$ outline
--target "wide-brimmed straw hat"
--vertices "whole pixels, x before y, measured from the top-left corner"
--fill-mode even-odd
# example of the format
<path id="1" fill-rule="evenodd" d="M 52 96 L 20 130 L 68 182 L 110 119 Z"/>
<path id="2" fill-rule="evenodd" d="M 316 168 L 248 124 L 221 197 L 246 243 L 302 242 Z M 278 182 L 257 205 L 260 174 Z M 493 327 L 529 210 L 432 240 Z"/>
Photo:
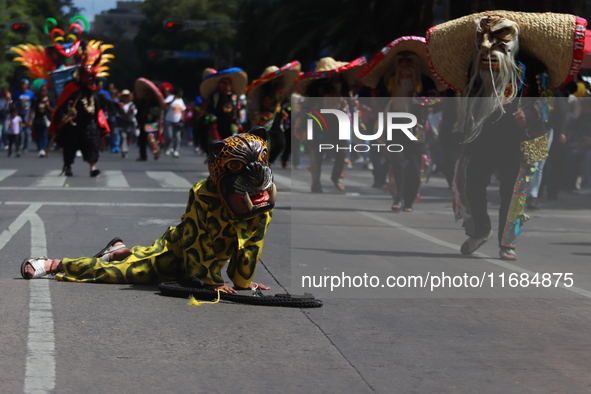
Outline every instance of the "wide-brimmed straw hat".
<path id="1" fill-rule="evenodd" d="M 202 73 L 202 79 L 204 79 L 208 76 L 212 74 L 217 73 L 217 72 L 218 71 L 213 68 L 205 68 Z"/>
<path id="2" fill-rule="evenodd" d="M 165 106 L 164 98 L 158 87 L 154 83 L 147 79 L 143 78 L 138 78 L 135 82 L 135 92 L 139 98 L 145 98 L 150 95 L 155 96 L 158 101 L 162 110 Z"/>
<path id="3" fill-rule="evenodd" d="M 324 58 L 320 59 L 314 71 L 311 71 L 299 76 L 297 82 L 297 87 L 300 92 L 305 95 L 309 84 L 314 80 L 322 78 L 328 78 L 337 74 L 342 74 L 345 79 L 350 85 L 354 83 L 358 75 L 358 68 L 366 64 L 367 62 L 365 57 L 361 57 L 349 62 L 345 62 L 337 61 L 329 56 Z"/>
<path id="4" fill-rule="evenodd" d="M 359 71 L 359 78 L 361 82 L 370 87 L 375 89 L 381 77 L 394 71 L 396 55 L 402 52 L 408 51 L 416 54 L 419 58 L 419 70 L 422 74 L 431 78 L 435 83 L 438 91 L 442 91 L 446 89 L 445 85 L 438 81 L 431 71 L 427 55 L 427 47 L 425 38 L 416 36 L 403 36 L 393 41 L 386 46 L 370 61 Z"/>
<path id="5" fill-rule="evenodd" d="M 427 48 L 431 70 L 439 81 L 456 90 L 463 91 L 467 84 L 466 74 L 473 59 L 473 54 L 476 49 L 475 42 L 476 30 L 475 19 L 488 16 L 497 15 L 516 22 L 519 26 L 519 50 L 524 52 L 542 62 L 545 66 L 550 77 L 549 82 L 550 88 L 554 89 L 569 81 L 577 74 L 581 67 L 586 27 L 586 21 L 574 15 L 551 13 L 532 13 L 505 11 L 487 11 L 466 16 L 432 27 L 427 33 Z"/>
<path id="6" fill-rule="evenodd" d="M 258 79 L 249 84 L 246 90 L 246 94 L 251 100 L 259 101 L 262 85 L 284 75 L 284 82 L 282 90 L 278 93 L 282 95 L 286 94 L 294 85 L 299 75 L 301 68 L 301 64 L 297 61 L 293 61 L 281 67 L 274 66 L 270 66 L 265 69 L 260 79 Z"/>
<path id="7" fill-rule="evenodd" d="M 247 85 L 248 79 L 246 72 L 239 68 L 232 68 L 213 73 L 204 78 L 200 86 L 200 93 L 202 97 L 207 98 L 216 91 L 218 90 L 219 81 L 224 78 L 230 78 L 232 82 L 232 90 L 239 96 L 244 94 Z"/>

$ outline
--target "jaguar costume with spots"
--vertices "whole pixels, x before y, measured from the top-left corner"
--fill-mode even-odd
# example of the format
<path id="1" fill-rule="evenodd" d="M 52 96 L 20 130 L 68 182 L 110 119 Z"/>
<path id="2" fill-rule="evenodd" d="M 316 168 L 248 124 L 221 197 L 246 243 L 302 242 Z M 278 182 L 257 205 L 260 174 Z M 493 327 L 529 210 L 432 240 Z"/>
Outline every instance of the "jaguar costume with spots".
<path id="1" fill-rule="evenodd" d="M 98 258 L 62 259 L 65 273 L 56 275 L 57 280 L 67 281 L 115 283 L 158 283 L 166 281 L 186 279 L 193 275 L 209 285 L 224 285 L 220 270 L 228 263 L 227 274 L 236 286 L 245 288 L 250 285 L 262 250 L 265 233 L 270 221 L 277 193 L 267 159 L 266 133 L 263 128 L 254 128 L 250 133 L 236 135 L 221 141 L 214 141 L 211 146 L 209 160 L 210 177 L 196 184 L 191 190 L 185 213 L 180 224 L 167 230 L 164 235 L 149 247 L 136 246 L 131 249 L 131 255 L 123 260 L 106 262 Z"/>

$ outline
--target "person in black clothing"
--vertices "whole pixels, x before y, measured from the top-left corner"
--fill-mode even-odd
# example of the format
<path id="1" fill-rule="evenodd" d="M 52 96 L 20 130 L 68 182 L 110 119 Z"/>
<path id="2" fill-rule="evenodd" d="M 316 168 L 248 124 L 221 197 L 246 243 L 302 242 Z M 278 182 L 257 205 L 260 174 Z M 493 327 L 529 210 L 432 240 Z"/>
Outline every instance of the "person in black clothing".
<path id="1" fill-rule="evenodd" d="M 552 108 L 552 89 L 568 80 L 579 63 L 575 49 L 584 39 L 584 28 L 580 19 L 573 15 L 555 14 L 530 14 L 505 11 L 491 11 L 460 18 L 432 28 L 428 35 L 428 48 L 435 73 L 451 86 L 463 91 L 462 104 L 464 147 L 457 164 L 453 187 L 454 193 L 453 209 L 457 220 L 462 220 L 468 238 L 460 248 L 461 254 L 470 255 L 494 236 L 491 221 L 487 211 L 487 188 L 495 172 L 500 182 L 500 202 L 498 231 L 499 255 L 502 260 L 516 260 L 516 241 L 527 218 L 524 212 L 529 182 L 535 170 L 533 164 L 547 157 L 548 151 L 546 131 L 548 116 Z M 465 34 L 474 34 L 477 49 L 467 47 L 451 55 L 447 40 L 451 37 L 465 37 Z M 567 48 L 561 53 L 552 53 L 547 49 L 555 46 Z M 583 33 L 576 44 L 571 37 L 582 28 Z M 538 47 L 533 42 L 546 44 Z M 464 75 L 468 70 L 469 80 Z"/>
<path id="2" fill-rule="evenodd" d="M 245 91 L 247 84 L 247 76 L 245 72 L 237 67 L 209 74 L 202 82 L 200 86 L 200 92 L 202 97 L 206 97 L 207 101 L 205 113 L 203 121 L 208 131 L 209 141 L 224 139 L 242 131 L 239 112 L 240 109 L 239 98 Z"/>
<path id="3" fill-rule="evenodd" d="M 39 90 L 38 94 L 33 101 L 29 117 L 29 125 L 32 127 L 35 134 L 38 147 L 38 153 L 39 157 L 46 157 L 46 150 L 48 150 L 48 140 L 47 133 L 49 124 L 54 110 L 52 107 L 48 97 L 48 90 L 47 85 L 42 85 Z"/>
<path id="4" fill-rule="evenodd" d="M 90 177 L 97 177 L 101 172 L 96 166 L 100 153 L 101 134 L 110 132 L 110 130 L 102 110 L 107 104 L 106 99 L 97 92 L 96 78 L 100 60 L 99 56 L 93 65 L 82 63 L 74 72 L 74 79 L 65 86 L 60 98 L 50 126 L 50 132 L 56 132 L 55 142 L 63 147 L 64 172 L 66 176 L 73 176 L 72 165 L 76 156 L 76 151 L 81 150 L 84 160 L 90 164 Z"/>

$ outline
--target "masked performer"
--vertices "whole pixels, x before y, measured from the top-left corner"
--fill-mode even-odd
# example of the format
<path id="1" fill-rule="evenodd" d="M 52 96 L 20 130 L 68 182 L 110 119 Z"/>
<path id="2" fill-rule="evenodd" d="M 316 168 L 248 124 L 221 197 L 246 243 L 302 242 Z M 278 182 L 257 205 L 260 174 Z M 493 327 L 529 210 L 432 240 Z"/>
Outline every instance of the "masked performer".
<path id="1" fill-rule="evenodd" d="M 286 100 L 286 95 L 293 87 L 299 75 L 301 64 L 297 61 L 293 61 L 279 68 L 275 66 L 266 67 L 260 79 L 254 81 L 246 88 L 246 94 L 249 100 L 248 113 L 249 111 L 249 119 L 252 125 L 259 125 L 265 127 L 269 134 L 270 156 L 269 161 L 272 165 L 275 160 L 282 152 L 286 146 L 286 139 L 284 127 L 284 122 L 288 115 L 283 106 Z"/>
<path id="2" fill-rule="evenodd" d="M 248 132 L 211 143 L 208 164 L 210 176 L 194 186 L 190 192 L 186 210 L 179 225 L 170 228 L 150 247 L 137 246 L 130 249 L 125 246 L 120 238 L 115 238 L 95 256 L 72 259 L 31 258 L 24 261 L 21 268 L 23 278 L 30 279 L 48 274 L 57 274 L 56 279 L 63 281 L 113 283 L 159 283 L 167 281 L 185 279 L 194 276 L 206 283 L 211 290 L 219 289 L 230 292 L 236 291 L 225 285 L 220 271 L 229 262 L 227 272 L 235 287 L 240 289 L 256 287 L 252 280 L 262 250 L 265 233 L 270 221 L 277 194 L 271 169 L 268 165 L 268 150 L 265 142 L 267 137 L 265 130 L 260 126 Z M 258 285 L 263 289 L 269 288 Z"/>
<path id="3" fill-rule="evenodd" d="M 382 152 L 389 156 L 390 163 L 389 180 L 389 189 L 393 198 L 392 211 L 397 212 L 412 212 L 414 202 L 418 201 L 421 181 L 423 160 L 427 153 L 427 133 L 432 130 L 429 120 L 429 112 L 431 108 L 438 100 L 432 96 L 437 96 L 436 86 L 440 91 L 444 89 L 443 85 L 435 80 L 429 68 L 427 56 L 425 38 L 412 36 L 405 36 L 393 41 L 379 52 L 359 73 L 361 82 L 375 89 L 381 84 L 381 91 L 386 91 L 388 96 L 392 98 L 385 107 L 384 112 L 409 112 L 417 116 L 417 124 L 412 131 L 417 141 L 412 141 L 405 135 L 401 133 L 396 133 L 392 142 L 403 146 L 403 150 L 399 152 Z"/>
<path id="4" fill-rule="evenodd" d="M 297 89 L 304 95 L 313 99 L 307 101 L 306 106 L 319 107 L 313 110 L 318 111 L 322 108 L 327 109 L 336 109 L 344 112 L 351 120 L 359 105 L 356 99 L 351 94 L 350 87 L 357 79 L 357 75 L 360 67 L 367 63 L 363 56 L 348 63 L 337 61 L 330 57 L 326 57 L 319 60 L 315 70 L 298 76 Z M 343 141 L 339 144 L 337 132 L 328 132 L 328 128 L 314 131 L 311 150 L 311 169 L 312 179 L 311 192 L 316 193 L 323 193 L 321 182 L 321 170 L 324 152 L 320 151 L 320 144 L 330 144 L 337 148 L 333 151 L 335 160 L 331 176 L 332 182 L 339 191 L 345 191 L 343 168 L 345 164 L 346 154 L 350 150 L 351 142 Z"/>
<path id="5" fill-rule="evenodd" d="M 248 78 L 246 73 L 239 68 L 233 68 L 210 74 L 204 78 L 200 86 L 200 90 L 201 96 L 207 99 L 206 113 L 204 117 L 204 123 L 207 128 L 210 141 L 226 138 L 242 131 L 242 126 L 240 120 L 240 110 L 239 97 L 244 94 L 247 84 Z"/>
<path id="6" fill-rule="evenodd" d="M 97 177 L 101 171 L 96 167 L 96 163 L 99 159 L 101 138 L 110 131 L 102 109 L 106 107 L 107 99 L 97 93 L 96 77 L 99 70 L 100 56 L 91 64 L 83 63 L 78 66 L 73 73 L 74 80 L 66 84 L 57 104 L 48 133 L 50 135 L 56 134 L 55 142 L 63 147 L 64 172 L 66 176 L 73 176 L 72 165 L 76 156 L 76 151 L 81 150 L 85 162 L 90 163 L 90 177 Z"/>
<path id="7" fill-rule="evenodd" d="M 488 214 L 486 189 L 496 171 L 500 181 L 500 199 L 498 237 L 501 260 L 516 260 L 516 240 L 527 217 L 523 212 L 530 177 L 536 171 L 532 164 L 547 156 L 547 139 L 545 135 L 545 124 L 552 106 L 552 90 L 571 79 L 580 68 L 585 32 L 586 21 L 575 16 L 549 13 L 537 14 L 502 11 L 492 11 L 468 16 L 430 28 L 428 35 L 428 48 L 433 72 L 452 88 L 462 91 L 464 149 L 457 164 L 454 182 L 454 211 L 458 220 L 462 218 L 468 239 L 461 247 L 462 254 L 471 254 L 494 235 Z M 475 50 L 467 43 L 477 43 Z M 468 71 L 469 81 L 464 77 Z"/>

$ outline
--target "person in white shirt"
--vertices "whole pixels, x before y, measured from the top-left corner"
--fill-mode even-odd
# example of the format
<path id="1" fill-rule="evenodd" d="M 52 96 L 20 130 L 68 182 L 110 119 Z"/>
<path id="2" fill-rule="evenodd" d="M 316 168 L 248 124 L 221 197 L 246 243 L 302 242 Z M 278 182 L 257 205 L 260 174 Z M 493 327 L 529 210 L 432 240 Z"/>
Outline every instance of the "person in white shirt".
<path id="1" fill-rule="evenodd" d="M 12 108 L 10 112 L 10 118 L 8 124 L 7 136 L 8 138 L 8 157 L 12 156 L 12 148 L 14 144 L 16 148 L 16 156 L 20 158 L 20 134 L 21 128 L 26 126 L 23 122 L 21 117 L 18 115 L 18 111 L 16 108 Z"/>
<path id="2" fill-rule="evenodd" d="M 174 157 L 179 157 L 179 150 L 181 142 L 182 133 L 184 129 L 184 119 L 186 107 L 182 98 L 183 94 L 182 89 L 177 88 L 174 94 L 173 99 L 168 102 L 167 103 L 164 113 L 164 133 L 166 140 L 167 148 L 165 153 L 169 156 L 172 152 Z"/>

